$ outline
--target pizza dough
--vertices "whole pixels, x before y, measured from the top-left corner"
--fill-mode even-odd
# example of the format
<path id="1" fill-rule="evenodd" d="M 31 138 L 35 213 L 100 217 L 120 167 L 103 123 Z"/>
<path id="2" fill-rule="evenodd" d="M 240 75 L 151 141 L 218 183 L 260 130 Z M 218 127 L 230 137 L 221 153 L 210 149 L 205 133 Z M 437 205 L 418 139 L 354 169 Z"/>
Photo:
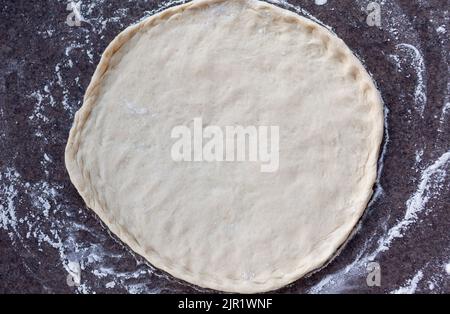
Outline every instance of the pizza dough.
<path id="1" fill-rule="evenodd" d="M 272 290 L 283 286 L 323 266 L 348 238 L 368 203 L 376 177 L 377 160 L 383 132 L 383 109 L 381 98 L 370 77 L 358 60 L 340 39 L 316 23 L 288 11 L 263 2 L 248 0 L 202 0 L 170 8 L 128 28 L 117 36 L 106 49 L 86 92 L 83 105 L 76 115 L 66 149 L 66 165 L 72 181 L 86 203 L 118 237 L 153 265 L 179 278 L 200 286 L 225 291 L 248 293 Z M 204 125 L 229 126 L 279 126 L 279 169 L 273 172 L 260 172 L 260 162 L 200 162 L 174 161 L 171 157 L 171 130 L 178 125 L 191 126 L 195 117 L 202 117 Z"/>

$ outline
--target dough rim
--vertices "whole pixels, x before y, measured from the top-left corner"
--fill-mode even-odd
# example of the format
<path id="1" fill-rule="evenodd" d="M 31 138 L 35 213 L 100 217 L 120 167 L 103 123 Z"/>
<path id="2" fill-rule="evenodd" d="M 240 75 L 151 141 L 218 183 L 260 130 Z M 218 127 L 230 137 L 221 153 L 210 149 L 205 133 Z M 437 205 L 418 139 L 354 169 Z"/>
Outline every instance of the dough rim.
<path id="1" fill-rule="evenodd" d="M 83 106 L 76 112 L 65 150 L 65 163 L 71 180 L 88 207 L 92 209 L 113 233 L 135 252 L 142 256 L 153 266 L 167 272 L 175 277 L 196 285 L 207 288 L 230 292 L 251 293 L 270 291 L 280 288 L 322 268 L 334 258 L 336 254 L 348 240 L 359 220 L 362 216 L 373 194 L 373 187 L 376 181 L 378 158 L 384 131 L 383 101 L 372 79 L 361 63 L 343 41 L 324 27 L 297 14 L 266 2 L 250 0 L 246 0 L 247 5 L 253 9 L 271 11 L 278 18 L 283 18 L 286 23 L 296 23 L 321 38 L 327 50 L 334 49 L 336 54 L 342 57 L 344 65 L 355 70 L 350 73 L 358 73 L 360 81 L 368 82 L 367 93 L 373 96 L 366 101 L 371 106 L 375 106 L 374 121 L 381 121 L 377 128 L 372 129 L 370 140 L 373 144 L 366 163 L 364 179 L 368 187 L 366 195 L 361 196 L 363 206 L 356 211 L 353 220 L 345 224 L 351 227 L 345 237 L 336 241 L 331 254 L 306 269 L 295 269 L 280 276 L 270 276 L 263 281 L 258 282 L 239 279 L 227 278 L 221 280 L 204 274 L 193 273 L 167 259 L 162 258 L 157 251 L 143 249 L 135 238 L 127 230 L 125 226 L 119 224 L 101 205 L 96 199 L 90 180 L 89 174 L 83 167 L 83 161 L 76 158 L 82 137 L 82 131 L 96 102 L 102 80 L 107 75 L 113 55 L 128 41 L 137 33 L 144 30 L 185 11 L 203 8 L 213 4 L 221 3 L 228 0 L 197 0 L 172 7 L 151 16 L 136 24 L 129 26 L 113 39 L 103 53 L 84 96 Z"/>

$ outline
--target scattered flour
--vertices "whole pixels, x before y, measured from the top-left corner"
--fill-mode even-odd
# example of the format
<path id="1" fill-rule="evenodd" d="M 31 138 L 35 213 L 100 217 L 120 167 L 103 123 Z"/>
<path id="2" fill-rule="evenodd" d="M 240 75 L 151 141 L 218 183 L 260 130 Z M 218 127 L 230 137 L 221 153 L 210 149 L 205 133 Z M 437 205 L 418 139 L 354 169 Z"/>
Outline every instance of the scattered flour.
<path id="1" fill-rule="evenodd" d="M 106 283 L 105 287 L 109 289 L 111 289 L 115 287 L 116 285 L 117 284 L 113 281 L 109 281 L 111 282 Z"/>
<path id="2" fill-rule="evenodd" d="M 450 261 L 449 263 L 445 265 L 445 270 L 448 275 L 450 275 Z"/>
<path id="3" fill-rule="evenodd" d="M 17 232 L 17 226 L 18 222 L 16 214 L 15 206 L 15 202 L 18 197 L 18 192 L 16 187 L 13 183 L 18 181 L 19 175 L 15 170 L 11 168 L 7 168 L 4 172 L 0 172 L 0 194 L 1 198 L 0 209 L 0 228 L 6 231 L 10 231 L 9 235 L 12 240 L 13 236 L 12 232 Z"/>
<path id="4" fill-rule="evenodd" d="M 403 237 L 405 232 L 412 224 L 416 222 L 418 218 L 418 214 L 422 212 L 426 209 L 426 205 L 432 196 L 440 195 L 438 194 L 443 187 L 438 184 L 445 179 L 446 175 L 447 164 L 450 158 L 450 151 L 445 153 L 431 165 L 425 169 L 422 173 L 420 182 L 415 193 L 410 197 L 406 203 L 406 211 L 404 217 L 388 231 L 386 236 L 382 237 L 378 242 L 378 248 L 373 254 L 375 257 L 379 253 L 388 250 L 391 243 L 394 239 Z"/>
<path id="5" fill-rule="evenodd" d="M 439 131 L 442 131 L 442 128 L 441 128 L 445 123 L 448 118 L 448 114 L 450 113 L 450 102 L 446 102 L 444 106 L 443 107 L 440 119 L 440 124 Z"/>
<path id="6" fill-rule="evenodd" d="M 398 290 L 391 291 L 391 294 L 415 294 L 419 283 L 422 279 L 424 275 L 422 271 L 418 271 L 416 275 L 411 279 L 408 280 L 406 284 L 397 289 Z"/>
<path id="7" fill-rule="evenodd" d="M 424 152 L 424 150 L 422 149 L 420 149 L 416 151 L 415 159 L 416 165 L 417 166 L 421 163 Z"/>
<path id="8" fill-rule="evenodd" d="M 81 267 L 79 262 L 77 261 L 69 261 L 65 266 L 66 269 L 70 276 L 69 278 L 68 276 L 68 283 L 69 285 L 73 284 L 75 286 L 80 286 L 81 284 Z"/>
<path id="9" fill-rule="evenodd" d="M 411 57 L 411 64 L 414 68 L 416 72 L 417 78 L 416 88 L 414 94 L 415 102 L 420 113 L 423 118 L 423 116 L 427 100 L 427 89 L 425 72 L 426 70 L 425 65 L 424 58 L 422 54 L 419 49 L 410 44 L 402 43 L 397 45 L 396 47 L 402 51 L 408 51 Z"/>
<path id="10" fill-rule="evenodd" d="M 440 25 L 442 26 L 439 26 L 436 30 L 438 34 L 445 34 L 447 31 L 444 25 Z"/>

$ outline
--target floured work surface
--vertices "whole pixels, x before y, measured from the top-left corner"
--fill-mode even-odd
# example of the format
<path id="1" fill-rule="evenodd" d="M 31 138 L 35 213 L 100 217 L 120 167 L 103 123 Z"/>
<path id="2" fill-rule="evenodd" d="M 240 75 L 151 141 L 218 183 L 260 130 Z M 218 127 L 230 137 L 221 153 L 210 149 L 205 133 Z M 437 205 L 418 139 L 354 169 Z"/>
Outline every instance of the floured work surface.
<path id="1" fill-rule="evenodd" d="M 20 25 L 23 35 L 30 39 L 25 46 L 13 40 L 2 50 L 7 61 L 2 69 L 2 98 L 5 104 L 1 109 L 2 151 L 1 189 L 2 201 L 1 239 L 6 243 L 1 265 L 7 283 L 6 290 L 44 291 L 127 291 L 131 292 L 198 291 L 191 286 L 146 265 L 143 258 L 133 255 L 110 235 L 88 211 L 68 180 L 62 156 L 74 113 L 81 105 L 81 99 L 103 50 L 113 37 L 127 26 L 143 17 L 141 7 L 132 5 L 128 9 L 112 3 L 91 2 L 82 4 L 80 11 L 84 20 L 79 27 L 36 18 L 36 25 Z M 448 190 L 448 125 L 445 95 L 447 78 L 445 53 L 446 23 L 441 11 L 434 9 L 434 4 L 401 6 L 391 3 L 381 5 L 383 16 L 381 28 L 367 25 L 367 3 L 361 1 L 357 6 L 328 3 L 322 7 L 306 2 L 301 9 L 293 3 L 278 4 L 308 17 L 319 19 L 329 25 L 358 55 L 373 74 L 389 110 L 383 158 L 384 166 L 377 184 L 376 196 L 352 241 L 327 268 L 280 291 L 306 291 L 313 292 L 336 291 L 397 292 L 428 291 L 446 291 L 447 233 L 444 191 Z M 367 264 L 371 261 L 379 262 L 383 275 L 380 287 L 367 285 Z M 69 15 L 65 5 L 56 4 L 44 10 L 64 17 Z M 3 35 L 13 36 L 19 19 L 10 18 Z M 419 33 L 414 30 L 415 23 L 430 25 Z M 404 17 L 418 14 L 418 15 L 412 24 Z M 34 21 L 28 9 L 26 13 Z"/>

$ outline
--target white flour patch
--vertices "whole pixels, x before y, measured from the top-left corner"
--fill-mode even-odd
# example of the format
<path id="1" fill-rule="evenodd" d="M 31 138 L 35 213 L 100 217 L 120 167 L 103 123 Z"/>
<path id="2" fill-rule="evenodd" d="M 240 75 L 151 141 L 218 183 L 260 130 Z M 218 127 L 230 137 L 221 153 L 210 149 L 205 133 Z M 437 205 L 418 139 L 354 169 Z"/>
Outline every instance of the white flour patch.
<path id="1" fill-rule="evenodd" d="M 327 0 L 315 0 L 315 4 L 318 5 L 325 5 L 327 2 Z"/>
<path id="2" fill-rule="evenodd" d="M 131 284 L 129 285 L 128 286 L 128 293 L 133 294 L 139 294 L 148 293 L 148 289 L 146 285 L 144 284 Z"/>
<path id="3" fill-rule="evenodd" d="M 417 167 L 420 163 L 421 163 L 424 152 L 424 150 L 422 149 L 420 149 L 416 151 L 415 156 L 415 161 Z"/>
<path id="4" fill-rule="evenodd" d="M 69 90 L 65 83 L 63 78 L 62 75 L 63 68 L 68 69 L 72 67 L 73 62 L 71 59 L 67 59 L 64 63 L 64 65 L 63 65 L 59 63 L 55 66 L 55 70 L 56 78 L 57 78 L 56 83 L 62 88 L 63 98 L 61 103 L 66 112 L 72 117 L 74 114 L 74 110 L 73 106 L 69 103 Z"/>
<path id="5" fill-rule="evenodd" d="M 50 38 L 54 35 L 55 31 L 55 29 L 53 29 L 49 28 L 49 29 L 42 31 L 37 31 L 38 34 L 45 39 L 49 39 Z"/>
<path id="6" fill-rule="evenodd" d="M 356 257 L 353 262 L 352 262 L 342 269 L 332 274 L 325 277 L 307 291 L 312 294 L 325 293 L 338 293 L 344 291 L 348 288 L 347 282 L 351 279 L 358 276 L 363 275 L 365 271 L 365 266 L 366 262 L 363 259 L 363 254 L 364 250 L 361 250 Z"/>
<path id="7" fill-rule="evenodd" d="M 81 285 L 81 267 L 79 262 L 77 261 L 68 261 L 68 262 L 65 266 L 66 269 L 69 274 L 70 277 L 68 277 L 68 283 L 69 285 L 73 284 L 73 285 L 77 286 Z"/>
<path id="8" fill-rule="evenodd" d="M 123 101 L 129 113 L 136 115 L 144 115 L 148 114 L 149 110 L 145 108 L 141 106 L 140 106 L 129 100 L 125 100 L 125 98 Z"/>
<path id="9" fill-rule="evenodd" d="M 448 115 L 450 112 L 450 102 L 446 102 L 442 110 L 442 112 L 440 118 L 440 126 L 438 130 L 441 132 L 442 132 L 442 127 L 446 122 L 448 119 Z"/>
<path id="10" fill-rule="evenodd" d="M 396 70 L 401 73 L 403 70 L 402 66 L 401 65 L 401 60 L 399 56 L 394 54 L 389 54 L 388 57 L 396 67 Z"/>
<path id="11" fill-rule="evenodd" d="M 36 103 L 34 107 L 33 114 L 29 116 L 30 121 L 31 120 L 41 120 L 44 122 L 49 122 L 49 118 L 45 115 L 43 111 L 44 111 L 43 102 L 44 98 L 43 94 L 39 91 L 36 91 L 31 93 L 29 97 L 35 99 Z"/>
<path id="12" fill-rule="evenodd" d="M 446 116 L 449 112 L 450 114 L 450 102 L 447 102 L 443 108 L 442 112 L 442 116 Z"/>
<path id="13" fill-rule="evenodd" d="M 105 287 L 109 289 L 111 289 L 115 287 L 116 285 L 117 284 L 113 281 L 106 283 Z"/>
<path id="14" fill-rule="evenodd" d="M 450 275 L 450 262 L 447 264 L 446 264 L 444 268 L 447 274 Z"/>
<path id="15" fill-rule="evenodd" d="M 418 287 L 419 282 L 422 280 L 423 276 L 424 276 L 422 271 L 418 271 L 415 276 L 407 281 L 404 285 L 399 288 L 395 290 L 390 292 L 392 294 L 415 294 Z"/>
<path id="16" fill-rule="evenodd" d="M 15 184 L 19 179 L 19 174 L 15 170 L 11 168 L 7 168 L 4 172 L 0 172 L 0 228 L 6 231 L 9 231 L 10 238 L 14 237 L 13 236 L 12 232 L 17 232 L 17 226 L 18 222 L 17 218 L 14 204 L 18 197 L 18 192 L 16 188 Z"/>
<path id="17" fill-rule="evenodd" d="M 424 58 L 422 54 L 419 49 L 410 44 L 402 43 L 395 46 L 402 51 L 406 51 L 409 55 L 411 59 L 410 61 L 416 72 L 417 80 L 414 95 L 417 108 L 423 118 L 423 116 L 427 100 L 426 84 L 425 73 L 426 70 L 425 65 Z"/>
<path id="18" fill-rule="evenodd" d="M 446 34 L 447 31 L 444 25 L 440 25 L 442 26 L 439 26 L 436 30 L 438 34 Z"/>

